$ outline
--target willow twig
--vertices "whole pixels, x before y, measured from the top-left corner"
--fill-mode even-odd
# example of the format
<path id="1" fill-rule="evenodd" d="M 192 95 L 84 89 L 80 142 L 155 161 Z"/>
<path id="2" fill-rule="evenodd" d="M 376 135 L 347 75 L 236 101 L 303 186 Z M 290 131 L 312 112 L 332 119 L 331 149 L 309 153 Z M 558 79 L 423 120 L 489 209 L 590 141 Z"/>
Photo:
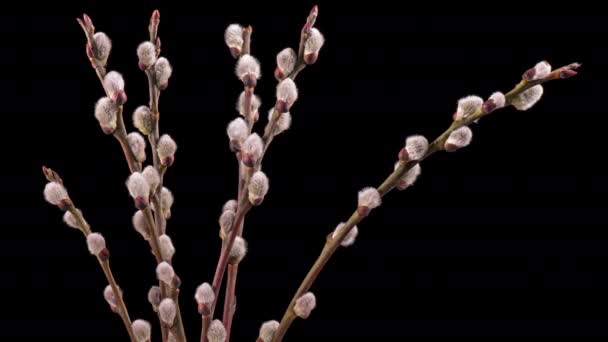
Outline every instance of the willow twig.
<path id="1" fill-rule="evenodd" d="M 110 266 L 109 257 L 103 258 L 96 254 L 96 257 L 112 290 L 117 301 L 117 308 L 116 312 L 122 320 L 129 335 L 131 342 L 136 342 L 136 340 L 132 329 L 131 320 L 121 291 L 116 281 Z M 84 234 L 85 238 L 93 232 L 85 219 L 81 211 L 74 204 L 72 200 L 68 198 L 66 210 L 70 212 L 75 220 L 80 231 Z M 43 167 L 43 172 L 49 182 L 57 182 L 65 187 L 59 175 L 49 168 Z"/>
<path id="2" fill-rule="evenodd" d="M 274 337 L 273 342 L 281 342 L 288 329 L 297 316 L 293 310 L 297 299 L 309 290 L 312 285 L 331 257 L 351 230 L 363 219 L 356 210 L 344 225 L 335 238 L 328 238 L 319 256 L 313 265 L 297 290 L 286 310 Z M 400 161 L 399 165 L 395 171 L 379 186 L 377 190 L 382 197 L 392 190 L 400 179 L 415 165 L 436 152 L 444 150 L 444 145 L 450 134 L 460 127 L 465 126 L 478 120 L 487 114 L 480 108 L 466 118 L 454 121 L 447 130 L 434 140 L 430 145 L 424 156 L 420 159 L 415 161 Z M 526 90 L 532 87 L 551 80 L 565 78 L 563 72 L 566 71 L 572 71 L 578 68 L 580 64 L 574 63 L 552 71 L 547 77 L 541 79 L 528 81 L 523 80 L 505 95 L 505 106 L 512 104 L 514 98 Z"/>

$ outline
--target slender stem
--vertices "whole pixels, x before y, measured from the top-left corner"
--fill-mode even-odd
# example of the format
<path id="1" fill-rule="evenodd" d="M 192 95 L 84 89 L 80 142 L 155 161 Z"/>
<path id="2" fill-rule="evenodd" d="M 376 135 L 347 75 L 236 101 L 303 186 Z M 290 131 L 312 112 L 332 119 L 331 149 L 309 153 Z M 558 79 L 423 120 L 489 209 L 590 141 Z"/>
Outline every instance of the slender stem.
<path id="1" fill-rule="evenodd" d="M 217 294 L 221 286 L 223 280 L 223 276 L 227 267 L 229 259 L 229 255 L 235 240 L 237 236 L 238 227 L 251 207 L 251 204 L 247 201 L 243 200 L 237 211 L 236 217 L 234 222 L 224 249 L 223 249 L 217 264 L 212 285 L 213 290 Z M 216 294 L 216 300 L 212 303 L 211 308 L 211 318 L 213 315 L 218 296 Z"/>
<path id="2" fill-rule="evenodd" d="M 150 232 L 150 240 L 152 247 L 154 255 L 158 264 L 164 261 L 163 260 L 161 251 L 160 247 L 159 236 L 156 230 L 156 227 L 152 213 L 152 211 L 149 206 L 144 209 L 144 216 L 148 225 Z"/>
<path id="3" fill-rule="evenodd" d="M 202 315 L 202 331 L 205 333 L 201 334 L 200 341 L 201 342 L 207 342 L 207 332 L 209 328 L 211 320 L 211 316 L 209 315 Z"/>
<path id="4" fill-rule="evenodd" d="M 293 308 L 297 299 L 310 289 L 312 285 L 331 257 L 340 245 L 343 240 L 356 224 L 358 224 L 362 219 L 356 210 L 348 220 L 335 238 L 328 239 L 321 253 L 311 268 L 293 297 L 281 321 L 273 340 L 273 342 L 281 342 L 284 336 L 291 324 L 296 318 Z M 453 122 L 447 130 L 438 137 L 429 145 L 429 149 L 421 159 L 416 161 L 400 162 L 398 167 L 378 188 L 380 195 L 383 196 L 392 190 L 400 179 L 416 164 L 420 162 L 436 152 L 443 150 L 445 142 L 453 131 L 461 127 L 476 121 L 489 113 L 484 113 L 482 109 L 478 109 L 475 113 L 466 118 Z M 578 64 L 574 63 L 553 71 L 550 75 L 542 79 L 530 81 L 522 81 L 515 86 L 512 90 L 505 94 L 506 101 L 505 106 L 511 105 L 513 100 L 524 91 L 534 86 L 551 80 L 560 79 L 561 73 L 565 70 L 572 70 L 578 68 Z"/>
<path id="5" fill-rule="evenodd" d="M 176 307 L 176 323 L 178 323 L 173 326 L 176 327 L 178 340 L 182 341 L 186 341 L 187 340 L 183 324 L 181 323 L 183 322 L 179 305 L 179 296 L 180 290 L 177 288 L 173 288 L 172 297 L 175 303 Z"/>
<path id="6" fill-rule="evenodd" d="M 118 313 L 122 320 L 132 342 L 137 342 L 133 332 L 132 327 L 131 320 L 127 311 L 126 305 L 125 305 L 121 291 L 116 282 L 110 267 L 109 260 L 103 261 L 98 256 L 97 258 L 103 270 L 107 280 L 111 287 L 114 294 L 117 299 L 118 305 Z"/>
<path id="7" fill-rule="evenodd" d="M 250 207 L 246 194 L 248 185 L 253 172 L 261 169 L 261 163 L 274 137 L 274 132 L 280 116 L 276 109 L 273 113 L 269 122 L 264 129 L 263 142 L 264 147 L 262 155 L 254 168 L 246 168 L 239 162 L 238 202 L 240 208 L 242 203 L 246 202 Z M 226 292 L 225 297 L 223 316 L 223 320 L 227 333 L 227 341 L 229 341 L 231 330 L 233 316 L 236 309 L 235 299 L 236 283 L 238 272 L 238 264 L 229 266 Z M 317 7 L 315 6 L 307 18 L 306 22 L 302 30 L 298 53 L 298 57 L 294 71 L 287 76 L 295 80 L 296 75 L 306 66 L 304 60 L 304 50 L 306 41 L 317 16 Z M 245 216 L 239 220 L 237 212 L 236 226 L 236 230 L 231 236 L 229 241 L 222 244 L 221 256 L 228 255 L 235 238 L 243 234 Z M 253 88 L 249 89 L 245 88 L 244 111 L 250 134 L 254 123 L 252 113 L 250 113 L 250 105 L 253 94 Z M 252 29 L 250 25 L 244 31 L 243 35 L 244 41 L 243 54 L 250 54 L 250 41 Z M 215 291 L 220 288 L 224 270 L 218 281 L 218 270 L 216 269 L 213 286 Z M 212 315 L 215 305 L 213 302 L 212 311 Z"/>
<path id="8" fill-rule="evenodd" d="M 99 263 L 109 284 L 111 287 L 114 294 L 117 299 L 117 306 L 118 304 L 117 312 L 123 322 L 132 342 L 136 342 L 136 340 L 132 330 L 131 320 L 121 291 L 113 275 L 110 265 L 109 260 L 104 261 L 97 257 Z M 92 233 L 90 227 L 84 218 L 81 211 L 80 211 L 72 204 L 67 207 L 71 214 L 75 217 L 78 224 L 85 237 Z"/>
<path id="9" fill-rule="evenodd" d="M 227 280 L 225 297 L 223 317 L 223 323 L 227 332 L 226 342 L 230 342 L 230 335 L 233 317 L 236 310 L 236 302 L 235 293 L 236 283 L 238 271 L 238 264 L 229 264 L 227 272 Z"/>
<path id="10" fill-rule="evenodd" d="M 243 29 L 243 44 L 242 53 L 243 55 L 252 53 L 250 51 L 251 42 L 252 28 L 253 27 L 249 26 Z"/>
<path id="11" fill-rule="evenodd" d="M 131 173 L 141 171 L 141 164 L 137 161 L 133 152 L 131 149 L 127 139 L 127 134 L 124 122 L 123 115 L 123 108 L 122 104 L 119 108 L 117 116 L 117 126 L 115 131 L 113 134 L 120 144 L 122 148 L 124 155 L 129 167 Z"/>

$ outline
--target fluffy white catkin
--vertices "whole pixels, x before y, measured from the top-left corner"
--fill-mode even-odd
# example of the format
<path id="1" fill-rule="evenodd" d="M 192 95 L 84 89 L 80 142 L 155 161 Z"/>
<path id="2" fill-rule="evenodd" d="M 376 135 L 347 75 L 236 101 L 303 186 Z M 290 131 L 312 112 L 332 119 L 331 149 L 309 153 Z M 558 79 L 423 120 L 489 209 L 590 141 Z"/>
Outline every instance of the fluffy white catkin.
<path id="1" fill-rule="evenodd" d="M 471 95 L 460 99 L 458 102 L 457 111 L 456 111 L 454 119 L 457 120 L 465 119 L 473 114 L 482 107 L 484 101 L 478 96 Z"/>
<path id="2" fill-rule="evenodd" d="M 149 41 L 145 41 L 138 46 L 137 50 L 137 54 L 139 61 L 138 63 L 141 70 L 146 70 L 153 66 L 157 60 L 156 49 L 155 45 Z"/>
<path id="3" fill-rule="evenodd" d="M 512 100 L 512 104 L 517 110 L 524 111 L 530 108 L 534 105 L 539 101 L 543 94 L 544 89 L 543 89 L 542 85 L 537 85 L 532 87 L 521 93 Z"/>
<path id="4" fill-rule="evenodd" d="M 149 240 L 150 236 L 148 230 L 147 222 L 146 221 L 144 212 L 140 210 L 137 210 L 133 216 L 132 221 L 133 226 L 136 231 L 142 235 L 142 236 L 145 240 Z"/>
<path id="5" fill-rule="evenodd" d="M 381 197 L 379 193 L 375 188 L 371 187 L 367 187 L 358 192 L 358 207 L 366 207 L 370 209 L 373 209 L 379 206 L 382 202 Z"/>
<path id="6" fill-rule="evenodd" d="M 451 133 L 446 141 L 444 145 L 445 150 L 449 152 L 453 152 L 470 144 L 473 134 L 471 129 L 467 126 L 462 126 Z"/>
<path id="7" fill-rule="evenodd" d="M 303 295 L 297 299 L 293 309 L 294 313 L 299 317 L 304 319 L 308 318 L 313 309 L 316 307 L 316 297 L 312 292 L 308 292 Z"/>
<path id="8" fill-rule="evenodd" d="M 415 135 L 407 137 L 405 145 L 405 151 L 407 152 L 407 156 L 409 160 L 419 160 L 424 157 L 428 149 L 428 145 L 429 145 L 428 141 L 424 136 L 420 135 Z"/>
<path id="9" fill-rule="evenodd" d="M 118 108 L 116 104 L 108 97 L 103 97 L 96 102 L 94 114 L 99 123 L 101 127 L 105 134 L 110 134 L 114 132 L 117 126 L 117 120 Z"/>
<path id="10" fill-rule="evenodd" d="M 358 234 L 358 230 L 357 226 L 354 226 L 345 237 L 341 242 L 341 246 L 346 247 L 353 245 L 355 241 Z M 336 238 L 342 229 L 345 223 L 341 222 L 343 223 L 338 224 L 333 233 L 332 238 Z"/>
<path id="11" fill-rule="evenodd" d="M 267 321 L 262 324 L 260 328 L 259 335 L 260 339 L 264 342 L 271 342 L 279 326 L 279 322 L 275 320 L 270 320 L 272 321 Z"/>
<path id="12" fill-rule="evenodd" d="M 195 298 L 198 304 L 203 304 L 208 305 L 212 303 L 215 299 L 215 295 L 213 290 L 210 284 L 206 282 L 202 284 L 196 289 Z"/>
<path id="13" fill-rule="evenodd" d="M 263 200 L 267 193 L 269 189 L 269 181 L 266 175 L 261 171 L 256 171 L 252 176 L 248 188 L 248 196 L 251 203 L 255 205 L 259 205 Z"/>
<path id="14" fill-rule="evenodd" d="M 164 57 L 159 57 L 156 61 L 154 65 L 154 72 L 156 83 L 159 88 L 163 90 L 168 87 L 168 82 L 172 74 L 173 69 L 171 65 L 168 60 Z"/>
<path id="15" fill-rule="evenodd" d="M 164 234 L 159 237 L 160 248 L 163 259 L 163 260 L 167 261 L 171 261 L 175 253 L 175 248 L 170 237 L 168 235 Z"/>
<path id="16" fill-rule="evenodd" d="M 175 154 L 177 149 L 177 145 L 173 139 L 167 134 L 163 134 L 160 138 L 157 145 L 157 152 L 162 164 L 167 166 L 171 166 L 174 162 Z"/>
<path id="17" fill-rule="evenodd" d="M 135 336 L 137 342 L 146 342 L 150 339 L 151 335 L 151 327 L 150 323 L 144 320 L 140 319 L 133 321 L 132 326 L 133 333 Z"/>
<path id="18" fill-rule="evenodd" d="M 209 342 L 222 342 L 226 341 L 227 333 L 223 324 L 220 320 L 216 319 L 211 322 L 211 323 L 208 330 L 207 337 Z"/>
<path id="19" fill-rule="evenodd" d="M 152 114 L 150 110 L 147 106 L 140 106 L 133 112 L 133 124 L 143 135 L 148 135 L 152 132 L 153 128 Z"/>
<path id="20" fill-rule="evenodd" d="M 145 141 L 143 137 L 140 133 L 136 132 L 132 132 L 127 135 L 127 140 L 135 158 L 139 163 L 143 163 L 146 159 L 146 152 L 145 154 L 146 145 Z"/>
<path id="21" fill-rule="evenodd" d="M 247 253 L 247 244 L 245 240 L 241 237 L 237 235 L 234 242 L 231 250 L 229 256 L 229 263 L 232 264 L 236 264 L 240 263 Z"/>
<path id="22" fill-rule="evenodd" d="M 106 243 L 104 237 L 99 233 L 92 233 L 87 236 L 87 245 L 89 250 L 92 255 L 99 255 L 99 253 L 103 251 L 106 247 Z"/>
<path id="23" fill-rule="evenodd" d="M 44 192 L 43 191 L 45 200 L 51 204 L 59 206 L 63 203 L 61 202 L 68 200 L 68 196 L 67 192 L 64 187 L 60 184 L 55 182 L 50 182 L 45 185 Z"/>
<path id="24" fill-rule="evenodd" d="M 237 53 L 236 55 L 240 54 L 244 42 L 243 39 L 243 27 L 238 24 L 231 24 L 226 28 L 224 36 L 226 45 L 231 49 L 235 49 Z"/>
<path id="25" fill-rule="evenodd" d="M 175 275 L 175 273 L 173 267 L 168 263 L 164 261 L 157 265 L 156 271 L 158 279 L 162 281 L 167 284 L 171 285 L 174 279 Z"/>
<path id="26" fill-rule="evenodd" d="M 93 37 L 94 47 L 93 51 L 96 59 L 100 62 L 102 66 L 105 66 L 108 58 L 110 54 L 112 46 L 112 43 L 109 37 L 103 32 L 96 32 Z"/>
<path id="27" fill-rule="evenodd" d="M 158 307 L 158 311 L 161 321 L 169 326 L 172 326 L 176 316 L 177 312 L 176 305 L 172 298 L 164 298 L 160 303 Z"/>
<path id="28" fill-rule="evenodd" d="M 160 176 L 158 172 L 155 167 L 151 165 L 147 165 L 142 172 L 142 175 L 145 179 L 149 185 L 152 192 L 154 192 L 160 183 Z"/>

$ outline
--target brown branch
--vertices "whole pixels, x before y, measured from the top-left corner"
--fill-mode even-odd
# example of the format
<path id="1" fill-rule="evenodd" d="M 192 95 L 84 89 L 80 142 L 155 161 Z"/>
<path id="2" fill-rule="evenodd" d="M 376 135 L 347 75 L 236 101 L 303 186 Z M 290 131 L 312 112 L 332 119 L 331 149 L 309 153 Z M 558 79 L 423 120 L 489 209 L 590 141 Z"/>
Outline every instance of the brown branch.
<path id="1" fill-rule="evenodd" d="M 113 292 L 117 300 L 117 308 L 116 312 L 122 320 L 129 335 L 131 342 L 136 342 L 136 340 L 132 329 L 131 320 L 121 291 L 115 279 L 111 269 L 108 257 L 102 259 L 99 255 L 96 257 Z M 76 220 L 79 228 L 86 238 L 93 232 L 84 217 L 81 210 L 76 207 L 71 199 L 66 200 L 67 205 L 66 210 L 69 211 Z M 56 182 L 63 185 L 63 182 L 61 178 L 56 172 L 49 168 L 43 167 L 43 172 L 48 181 L 52 182 Z"/>
<path id="2" fill-rule="evenodd" d="M 295 314 L 293 310 L 296 300 L 309 290 L 312 285 L 331 257 L 354 226 L 359 223 L 362 219 L 356 210 L 348 220 L 335 238 L 328 238 L 325 245 L 316 261 L 311 268 L 293 297 L 280 323 L 280 325 L 274 337 L 273 342 L 281 342 L 288 329 L 297 316 Z M 476 121 L 489 113 L 484 113 L 483 109 L 479 109 L 468 117 L 460 120 L 454 121 L 449 128 L 431 143 L 426 153 L 420 160 L 416 161 L 400 162 L 398 167 L 377 189 L 381 196 L 383 196 L 392 190 L 400 179 L 415 165 L 436 152 L 443 150 L 445 142 L 453 131 L 461 127 Z M 526 90 L 536 85 L 552 80 L 573 76 L 573 74 L 567 75 L 568 72 L 573 72 L 581 65 L 574 63 L 555 70 L 548 76 L 542 79 L 529 81 L 523 80 L 505 95 L 506 100 L 505 107 L 511 105 L 514 98 Z"/>
<path id="3" fill-rule="evenodd" d="M 238 264 L 228 264 L 227 279 L 225 298 L 223 317 L 222 321 L 225 327 L 227 333 L 226 342 L 230 342 L 230 335 L 233 317 L 236 310 L 236 298 L 235 293 L 237 276 L 238 272 Z"/>

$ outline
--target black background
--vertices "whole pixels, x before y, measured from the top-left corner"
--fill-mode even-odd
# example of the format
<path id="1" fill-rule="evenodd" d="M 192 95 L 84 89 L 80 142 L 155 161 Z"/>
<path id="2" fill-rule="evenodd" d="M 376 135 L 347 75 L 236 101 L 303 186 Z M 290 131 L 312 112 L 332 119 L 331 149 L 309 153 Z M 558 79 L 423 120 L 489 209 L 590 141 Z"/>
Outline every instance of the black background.
<path id="1" fill-rule="evenodd" d="M 307 321 L 296 321 L 287 335 L 287 341 L 403 340 L 416 336 L 608 336 L 608 240 L 606 236 L 605 100 L 606 22 L 600 10 L 581 7 L 546 7 L 510 3 L 504 7 L 462 4 L 457 9 L 434 3 L 416 7 L 375 2 L 343 5 L 321 1 L 317 26 L 328 39 L 317 64 L 303 71 L 297 80 L 301 97 L 292 109 L 293 128 L 275 140 L 263 165 L 272 186 L 264 204 L 247 216 L 245 235 L 251 250 L 240 267 L 233 341 L 254 341 L 262 321 L 280 318 L 293 293 L 322 248 L 326 234 L 353 212 L 359 188 L 379 185 L 389 173 L 406 136 L 419 133 L 433 139 L 447 127 L 459 97 L 473 93 L 486 97 L 496 90 L 508 91 L 524 71 L 544 58 L 556 67 L 576 61 L 584 63 L 578 77 L 546 84 L 543 99 L 527 113 L 505 108 L 475 124 L 473 144 L 460 152 L 437 154 L 422 164 L 422 176 L 413 188 L 386 196 L 385 203 L 360 225 L 360 236 L 353 247 L 340 249 L 313 287 L 319 305 Z M 66 341 L 126 341 L 120 318 L 110 312 L 101 295 L 106 281 L 79 232 L 62 225 L 60 211 L 43 202 L 41 165 L 51 166 L 62 175 L 72 197 L 94 229 L 104 234 L 112 254 L 112 265 L 133 319 L 144 318 L 159 327 L 146 299 L 147 289 L 155 283 L 154 262 L 146 244 L 130 226 L 133 205 L 123 184 L 129 172 L 115 139 L 103 135 L 93 115 L 93 106 L 103 91 L 85 56 L 85 38 L 75 19 L 85 11 L 114 42 L 108 68 L 123 72 L 127 83 L 126 124 L 135 106 L 147 103 L 146 78 L 137 67 L 136 46 L 146 38 L 149 16 L 155 7 L 161 10 L 160 34 L 164 55 L 175 65 L 169 88 L 161 96 L 161 132 L 171 134 L 179 144 L 175 165 L 169 170 L 165 183 L 177 197 L 168 231 L 176 246 L 175 267 L 183 282 L 180 304 L 190 340 L 198 340 L 200 324 L 193 295 L 197 285 L 212 278 L 219 249 L 217 218 L 223 203 L 236 195 L 236 164 L 225 135 L 225 125 L 236 116 L 233 103 L 243 87 L 233 74 L 234 62 L 223 42 L 224 27 L 233 22 L 253 25 L 252 54 L 261 60 L 263 76 L 256 91 L 263 98 L 262 119 L 274 100 L 274 55 L 286 46 L 297 47 L 299 31 L 313 3 L 306 1 L 269 6 L 256 3 L 135 2 L 86 1 L 70 3 L 31 4 L 2 12 L 2 114 L 5 211 L 2 233 L 4 314 L 2 335 L 24 341 L 44 337 Z"/>

